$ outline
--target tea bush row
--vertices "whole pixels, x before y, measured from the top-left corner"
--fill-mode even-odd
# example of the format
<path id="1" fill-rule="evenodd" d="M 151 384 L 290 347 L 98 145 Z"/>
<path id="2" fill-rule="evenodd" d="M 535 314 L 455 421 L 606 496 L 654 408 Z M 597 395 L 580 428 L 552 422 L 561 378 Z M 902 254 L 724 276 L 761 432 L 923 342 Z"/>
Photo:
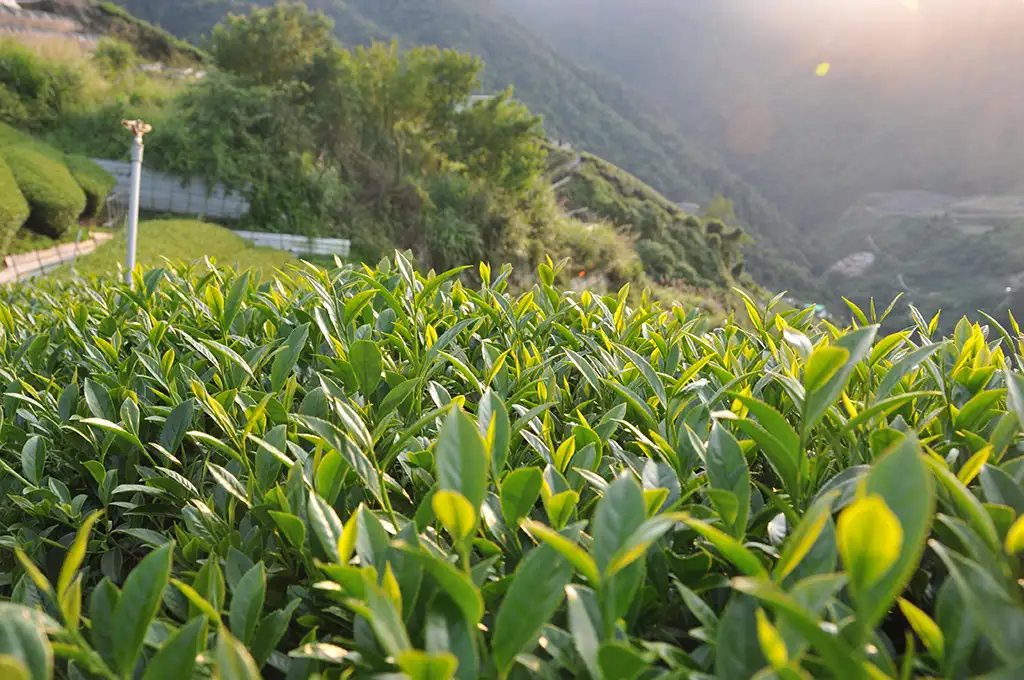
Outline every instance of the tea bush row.
<path id="1" fill-rule="evenodd" d="M 873 306 L 844 329 L 748 300 L 749 319 L 710 329 L 700 316 L 620 294 L 602 297 L 553 289 L 558 267 L 541 265 L 536 287 L 515 296 L 506 288 L 510 270 L 420 275 L 400 253 L 377 267 L 304 268 L 261 282 L 254 274 L 184 266 L 135 273 L 133 287 L 110 281 L 13 289 L 0 309 L 0 376 L 4 382 L 0 466 L 0 669 L 18 678 L 369 678 L 797 678 L 1018 677 L 1024 668 L 1024 604 L 1018 583 L 1024 539 L 1021 334 L 1016 324 L 960 322 L 952 338 L 933 338 L 937 318 L 882 338 Z"/>

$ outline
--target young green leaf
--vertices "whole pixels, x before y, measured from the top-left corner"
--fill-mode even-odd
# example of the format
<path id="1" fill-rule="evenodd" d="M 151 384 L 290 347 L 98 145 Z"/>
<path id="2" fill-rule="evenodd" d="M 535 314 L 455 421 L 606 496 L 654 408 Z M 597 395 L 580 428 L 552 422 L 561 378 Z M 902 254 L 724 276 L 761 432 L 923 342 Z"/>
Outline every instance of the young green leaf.
<path id="1" fill-rule="evenodd" d="M 286 380 L 296 365 L 299 357 L 304 348 L 308 336 L 309 324 L 304 324 L 294 329 L 284 343 L 282 349 L 275 354 L 270 375 L 272 392 L 279 392 L 284 385 Z"/>
<path id="2" fill-rule="evenodd" d="M 528 553 L 516 569 L 495 620 L 492 648 L 495 663 L 501 673 L 507 673 L 519 652 L 528 651 L 525 647 L 536 640 L 537 636 L 559 607 L 565 594 L 565 588 L 572 575 L 571 565 L 551 545 L 541 545 Z"/>
<path id="3" fill-rule="evenodd" d="M 142 680 L 178 680 L 182 678 L 190 678 L 196 663 L 196 651 L 198 647 L 200 635 L 205 627 L 206 621 L 204 617 L 195 617 L 164 642 L 148 664 Z"/>
<path id="4" fill-rule="evenodd" d="M 901 611 L 908 622 L 933 657 L 941 666 L 944 662 L 944 654 L 945 644 L 942 632 L 936 624 L 926 613 L 904 598 L 898 598 L 897 602 Z"/>
<path id="5" fill-rule="evenodd" d="M 484 499 L 487 485 L 487 473 L 488 463 L 484 443 L 480 436 L 476 425 L 458 408 L 449 413 L 439 434 L 435 448 L 435 458 L 438 480 L 442 489 L 456 491 L 463 495 L 475 508 L 479 508 Z"/>
<path id="6" fill-rule="evenodd" d="M 543 480 L 541 469 L 534 467 L 518 469 L 512 472 L 502 481 L 500 489 L 500 505 L 503 518 L 507 526 L 512 527 L 518 526 L 520 520 L 528 515 L 535 505 L 540 496 Z"/>
<path id="7" fill-rule="evenodd" d="M 160 445 L 168 452 L 175 453 L 181 445 L 186 433 L 190 430 L 194 412 L 194 399 L 185 399 L 173 409 L 167 417 L 160 436 Z"/>
<path id="8" fill-rule="evenodd" d="M 32 484 L 39 485 L 43 480 L 46 458 L 46 446 L 45 441 L 40 435 L 35 435 L 27 440 L 22 449 L 21 457 L 22 469 L 25 476 Z"/>
<path id="9" fill-rule="evenodd" d="M 829 380 L 833 378 L 850 357 L 849 351 L 840 347 L 828 346 L 822 346 L 815 350 L 808 359 L 804 369 L 803 384 L 808 395 L 811 395 L 825 386 Z"/>
<path id="10" fill-rule="evenodd" d="M 458 659 L 450 653 L 429 654 L 418 650 L 407 650 L 397 656 L 397 665 L 410 680 L 449 680 L 454 677 L 458 663 Z"/>
<path id="11" fill-rule="evenodd" d="M 641 489 L 633 477 L 624 473 L 610 485 L 599 502 L 594 515 L 592 529 L 594 542 L 593 557 L 599 571 L 603 574 L 608 570 L 613 558 L 624 546 L 644 521 L 646 516 Z"/>
<path id="12" fill-rule="evenodd" d="M 897 558 L 889 571 L 863 594 L 862 602 L 867 603 L 863 619 L 859 612 L 857 624 L 863 624 L 865 631 L 873 628 L 882 617 L 909 581 L 920 562 L 931 527 L 934 514 L 935 500 L 934 483 L 925 466 L 918 441 L 909 434 L 889 452 L 876 461 L 866 479 L 865 492 L 868 496 L 878 495 L 901 527 L 902 534 Z M 869 566 L 868 573 L 875 569 Z"/>
<path id="13" fill-rule="evenodd" d="M 116 606 L 114 617 L 114 643 L 116 663 L 116 670 L 125 677 L 130 673 L 140 652 L 149 625 L 158 611 L 164 589 L 169 581 L 174 545 L 173 541 L 148 554 L 128 575 Z"/>
<path id="14" fill-rule="evenodd" d="M 547 526 L 531 520 L 523 520 L 521 524 L 523 529 L 536 539 L 549 545 L 559 552 L 563 557 L 569 561 L 576 570 L 594 586 L 600 586 L 601 578 L 596 564 L 591 556 L 568 538 Z"/>
<path id="15" fill-rule="evenodd" d="M 837 544 L 844 566 L 849 574 L 851 588 L 856 598 L 861 599 L 893 565 L 899 557 L 903 542 L 903 530 L 898 519 L 880 496 L 872 495 L 857 500 L 840 514 L 837 526 Z"/>
<path id="16" fill-rule="evenodd" d="M 266 574 L 263 564 L 260 562 L 255 565 L 243 576 L 234 589 L 229 612 L 229 620 L 231 631 L 243 644 L 248 645 L 252 639 L 260 619 L 266 592 Z"/>
<path id="17" fill-rule="evenodd" d="M 736 505 L 734 516 L 726 524 L 732 536 L 740 540 L 745 533 L 750 504 L 750 476 L 745 457 L 737 441 L 721 424 L 716 422 L 712 428 L 706 454 L 706 462 L 708 475 L 712 488 L 728 492 L 735 497 Z"/>
<path id="18" fill-rule="evenodd" d="M 461 543 L 472 536 L 476 528 L 478 516 L 478 511 L 466 498 L 456 491 L 442 489 L 435 493 L 430 501 L 435 515 L 440 521 L 455 543 Z"/>
<path id="19" fill-rule="evenodd" d="M 292 547 L 301 550 L 305 542 L 306 528 L 299 517 L 286 513 L 275 511 L 269 511 L 268 514 L 274 521 L 278 529 Z"/>
<path id="20" fill-rule="evenodd" d="M 383 361 L 382 356 L 375 343 L 367 340 L 358 340 L 349 347 L 349 361 L 355 373 L 362 394 L 368 398 L 373 394 L 380 381 L 383 367 Z"/>
<path id="21" fill-rule="evenodd" d="M 225 628 L 221 628 L 218 635 L 215 657 L 218 674 L 221 680 L 260 680 L 261 676 L 258 668 L 243 644 L 232 636 Z"/>
<path id="22" fill-rule="evenodd" d="M 94 417 L 107 420 L 111 420 L 115 417 L 112 403 L 107 389 L 100 384 L 93 381 L 87 378 L 84 382 L 84 392 L 88 408 Z"/>
<path id="23" fill-rule="evenodd" d="M 489 389 L 481 399 L 477 413 L 479 431 L 486 445 L 490 458 L 492 478 L 497 479 L 503 474 L 508 457 L 510 445 L 511 427 L 508 412 L 501 397 Z"/>
<path id="24" fill-rule="evenodd" d="M 567 608 L 569 628 L 576 648 L 592 678 L 602 678 L 601 668 L 598 656 L 603 636 L 604 627 L 595 593 L 588 588 L 576 585 L 568 585 L 566 589 Z"/>
<path id="25" fill-rule="evenodd" d="M 0 655 L 12 658 L 19 663 L 13 665 L 26 669 L 30 680 L 50 680 L 53 673 L 53 652 L 45 634 L 39 626 L 28 608 L 10 603 L 0 602 Z"/>

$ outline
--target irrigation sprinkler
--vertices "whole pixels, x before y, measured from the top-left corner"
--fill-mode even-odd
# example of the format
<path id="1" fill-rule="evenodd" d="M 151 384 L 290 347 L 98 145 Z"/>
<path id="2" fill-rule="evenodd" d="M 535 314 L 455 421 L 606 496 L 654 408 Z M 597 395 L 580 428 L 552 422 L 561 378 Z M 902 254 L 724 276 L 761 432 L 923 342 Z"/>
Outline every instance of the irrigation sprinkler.
<path id="1" fill-rule="evenodd" d="M 153 128 L 141 120 L 122 120 L 122 125 L 133 134 L 133 138 L 131 150 L 131 176 L 128 218 L 128 232 L 125 276 L 127 284 L 132 285 L 132 273 L 135 267 L 141 178 L 141 171 L 144 147 L 143 142 L 143 136 Z"/>

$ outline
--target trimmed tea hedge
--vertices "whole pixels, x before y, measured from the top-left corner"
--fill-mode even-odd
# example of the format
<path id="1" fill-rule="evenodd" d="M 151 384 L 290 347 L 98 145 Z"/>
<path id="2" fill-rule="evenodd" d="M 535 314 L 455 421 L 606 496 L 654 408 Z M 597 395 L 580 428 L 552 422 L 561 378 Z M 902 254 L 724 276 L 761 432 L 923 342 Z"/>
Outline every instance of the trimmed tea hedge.
<path id="1" fill-rule="evenodd" d="M 11 241 L 18 230 L 25 222 L 30 212 L 29 205 L 19 189 L 14 176 L 10 168 L 4 160 L 0 157 L 0 257 L 6 255 Z"/>
<path id="2" fill-rule="evenodd" d="M 10 146 L 0 150 L 0 154 L 7 162 L 13 172 L 19 188 L 31 207 L 31 213 L 26 223 L 27 227 L 41 234 L 55 238 L 59 237 L 77 225 L 77 220 L 86 208 L 86 195 L 64 164 L 27 146 Z"/>
<path id="3" fill-rule="evenodd" d="M 521 295 L 508 292 L 509 269 L 463 284 L 457 271 L 421 277 L 401 254 L 375 268 L 304 269 L 265 283 L 250 273 L 192 268 L 136 272 L 133 287 L 114 281 L 12 289 L 0 310 L 0 374 L 4 379 L 0 464 L 0 669 L 18 678 L 427 678 L 639 678 L 746 679 L 1017 678 L 1024 672 L 1024 604 L 1019 584 L 1024 546 L 1024 384 L 1019 327 L 961 321 L 951 339 L 933 338 L 937 318 L 879 338 L 881 316 L 855 308 L 856 324 L 844 329 L 748 300 L 749 320 L 711 330 L 699 315 L 631 301 L 627 290 L 605 297 L 555 290 L 556 267 L 542 265 L 537 286 Z"/>
<path id="4" fill-rule="evenodd" d="M 101 214 L 107 198 L 115 187 L 117 181 L 111 174 L 85 156 L 67 155 L 65 161 L 68 169 L 86 195 L 87 203 L 82 217 L 88 219 L 96 218 Z"/>

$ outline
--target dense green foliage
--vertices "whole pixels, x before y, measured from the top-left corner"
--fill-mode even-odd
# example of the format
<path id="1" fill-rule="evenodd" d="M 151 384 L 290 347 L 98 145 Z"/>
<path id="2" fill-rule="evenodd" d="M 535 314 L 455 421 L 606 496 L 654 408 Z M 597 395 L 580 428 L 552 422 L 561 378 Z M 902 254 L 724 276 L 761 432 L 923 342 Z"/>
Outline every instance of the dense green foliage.
<path id="1" fill-rule="evenodd" d="M 633 173 L 672 200 L 706 204 L 718 192 L 735 202 L 739 219 L 761 245 L 748 249 L 748 265 L 755 277 L 774 287 L 787 287 L 809 297 L 817 293 L 806 269 L 805 244 L 795 230 L 759 193 L 683 137 L 664 114 L 651 107 L 643 97 L 610 76 L 576 66 L 486 0 L 314 0 L 307 3 L 335 20 L 335 31 L 346 45 L 364 45 L 397 37 L 404 46 L 431 45 L 457 48 L 481 57 L 486 65 L 481 77 L 486 91 L 499 92 L 514 84 L 516 97 L 542 116 L 550 137 L 566 140 Z M 177 34 L 195 39 L 210 32 L 228 12 L 245 13 L 260 3 L 249 0 L 185 0 L 170 4 L 157 0 L 122 0 L 121 4 L 138 15 L 158 23 Z"/>
<path id="2" fill-rule="evenodd" d="M 22 193 L 12 172 L 6 161 L 0 155 L 0 255 L 7 255 L 9 244 L 29 216 L 30 208 Z"/>
<path id="3" fill-rule="evenodd" d="M 104 37 L 92 53 L 76 41 L 43 38 L 26 46 L 12 39 L 0 39 L 0 122 L 33 134 L 61 150 L 115 159 L 127 158 L 128 150 L 120 120 L 128 118 L 158 118 L 166 113 L 167 103 L 189 82 L 172 74 L 148 73 L 138 70 L 142 60 L 129 43 Z"/>
<path id="4" fill-rule="evenodd" d="M 0 40 L 0 121 L 20 127 L 42 128 L 50 125 L 76 101 L 81 97 L 84 84 L 80 73 L 62 63 L 44 60 L 29 48 L 13 40 Z"/>
<path id="5" fill-rule="evenodd" d="M 85 209 L 87 202 L 85 193 L 64 164 L 30 147 L 22 146 L 10 146 L 2 149 L 2 156 L 11 168 L 19 188 L 32 209 L 25 226 L 36 232 L 56 238 L 75 227 L 78 219 Z"/>
<path id="6" fill-rule="evenodd" d="M 0 122 L 0 156 L 11 169 L 18 189 L 31 206 L 31 213 L 14 227 L 14 232 L 24 224 L 27 229 L 57 240 L 71 230 L 80 217 L 97 218 L 116 181 L 110 174 L 87 158 L 76 156 L 66 156 L 58 150 Z M 11 215 L 21 214 L 17 199 L 14 203 Z M 6 255 L 9 239 L 0 252 Z"/>
<path id="7" fill-rule="evenodd" d="M 612 223 L 628 228 L 646 271 L 657 282 L 666 285 L 674 283 L 706 288 L 724 287 L 731 281 L 730 270 L 742 261 L 739 246 L 743 237 L 742 229 L 726 228 L 720 223 L 704 225 L 697 217 L 685 215 L 682 210 L 646 185 L 607 162 L 588 154 L 582 154 L 568 182 L 561 187 L 559 192 L 568 211 L 584 210 Z"/>
<path id="8" fill-rule="evenodd" d="M 81 217 L 88 219 L 99 217 L 103 209 L 107 198 L 116 185 L 116 179 L 108 172 L 86 157 L 75 155 L 68 155 L 65 159 L 68 170 L 87 196 L 87 205 Z"/>
<path id="9" fill-rule="evenodd" d="M 414 246 L 426 265 L 442 267 L 486 255 L 529 263 L 538 251 L 556 250 L 549 232 L 555 215 L 545 177 L 539 120 L 507 97 L 476 107 L 464 106 L 478 83 L 479 62 L 458 52 L 423 49 L 400 53 L 395 46 L 377 45 L 365 50 L 345 51 L 332 38 L 328 20 L 297 5 L 279 5 L 249 16 L 232 18 L 215 31 L 208 45 L 220 70 L 184 91 L 154 124 L 146 160 L 150 165 L 247 191 L 252 208 L 247 220 L 256 228 L 352 238 L 360 254 L 373 258 L 397 245 Z"/>
<path id="10" fill-rule="evenodd" d="M 749 327 L 709 328 L 699 316 L 617 296 L 566 293 L 549 285 L 557 273 L 542 265 L 534 290 L 511 296 L 508 268 L 469 287 L 453 273 L 421 276 L 401 253 L 375 268 L 304 269 L 272 281 L 227 270 L 139 270 L 132 289 L 118 281 L 13 289 L 0 309 L 0 370 L 5 378 L 0 518 L 0 660 L 15 678 L 161 678 L 372 677 L 395 672 L 411 678 L 805 678 L 1014 677 L 1020 673 L 1024 611 L 1017 584 L 1024 541 L 1021 435 L 1024 407 L 1020 329 L 960 323 L 949 339 L 937 339 L 928 321 L 881 338 L 873 311 L 847 330 L 810 322 L 807 313 L 750 307 Z"/>

